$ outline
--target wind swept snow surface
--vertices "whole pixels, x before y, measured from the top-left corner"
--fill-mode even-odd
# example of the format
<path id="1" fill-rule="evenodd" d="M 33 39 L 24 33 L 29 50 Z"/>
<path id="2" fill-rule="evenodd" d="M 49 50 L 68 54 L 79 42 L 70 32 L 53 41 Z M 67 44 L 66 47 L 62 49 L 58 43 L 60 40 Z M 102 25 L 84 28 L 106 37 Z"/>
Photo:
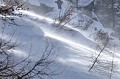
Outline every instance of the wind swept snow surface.
<path id="1" fill-rule="evenodd" d="M 69 32 L 62 30 L 57 32 L 55 28 L 53 28 L 51 24 L 54 22 L 55 22 L 52 18 L 44 17 L 40 15 L 36 14 L 32 12 L 26 11 L 19 11 L 26 15 L 30 16 L 26 18 L 25 16 L 25 20 L 30 22 L 34 24 L 35 26 L 35 28 L 42 30 L 44 33 L 43 37 L 48 39 L 48 38 L 54 41 L 56 41 L 57 47 L 58 48 L 55 48 L 59 50 L 59 55 L 56 60 L 56 62 L 58 62 L 61 68 L 60 67 L 60 71 L 65 69 L 65 71 L 63 71 L 63 73 L 57 76 L 56 77 L 55 75 L 56 79 L 73 79 L 73 78 L 78 79 L 100 79 L 103 77 L 98 74 L 95 74 L 95 75 L 88 72 L 88 67 L 91 63 L 90 61 L 90 57 L 91 57 L 93 52 L 95 52 L 99 53 L 95 48 L 97 44 L 92 40 L 94 39 L 89 38 L 89 36 L 86 31 L 85 33 L 80 30 L 76 28 L 72 28 L 74 27 L 68 24 L 67 24 L 63 27 L 67 27 L 67 29 L 72 29 L 74 35 L 71 34 L 71 32 Z M 43 22 L 41 24 L 41 20 L 45 22 Z M 56 24 L 58 23 L 60 22 L 56 22 Z M 39 40 L 40 42 L 42 41 L 40 40 Z M 33 43 L 36 41 L 32 42 Z M 118 60 L 120 59 L 115 59 Z M 34 39 L 36 39 L 35 37 Z"/>
<path id="2" fill-rule="evenodd" d="M 98 46 L 98 42 L 94 39 L 94 37 L 98 31 L 98 30 L 102 29 L 105 32 L 107 32 L 111 39 L 110 42 L 109 46 L 111 45 L 118 46 L 116 51 L 114 51 L 112 47 L 110 50 L 110 52 L 115 52 L 116 54 L 116 58 L 113 59 L 117 62 L 119 62 L 120 61 L 119 56 L 120 58 L 119 49 L 120 41 L 112 36 L 110 35 L 115 31 L 113 31 L 110 29 L 104 28 L 100 22 L 94 21 L 86 31 L 80 29 L 80 27 L 75 27 L 75 24 L 71 24 L 74 22 L 78 22 L 76 21 L 79 20 L 79 16 L 75 17 L 71 22 L 64 25 L 60 24 L 59 27 L 55 27 L 53 26 L 59 24 L 59 21 L 54 18 L 59 15 L 59 9 L 58 11 L 56 7 L 53 12 L 49 12 L 52 14 L 49 16 L 44 16 L 31 11 L 17 10 L 15 12 L 16 14 L 20 12 L 22 14 L 22 18 L 16 16 L 15 18 L 14 16 L 15 21 L 18 25 L 19 26 L 13 25 L 10 26 L 9 23 L 6 23 L 6 26 L 3 33 L 2 27 L 4 27 L 3 21 L 0 21 L 0 33 L 1 37 L 4 33 L 4 35 L 2 38 L 2 39 L 7 40 L 9 40 L 12 34 L 12 42 L 16 42 L 16 41 L 21 44 L 15 49 L 8 51 L 12 53 L 13 53 L 18 57 L 24 58 L 28 56 L 29 55 L 31 55 L 31 57 L 30 57 L 33 61 L 38 59 L 47 45 L 48 43 L 52 43 L 55 48 L 53 49 L 56 50 L 58 53 L 58 55 L 56 59 L 55 60 L 56 66 L 52 67 L 54 69 L 52 70 L 57 69 L 58 73 L 60 72 L 60 74 L 53 77 L 53 78 L 58 79 L 105 79 L 109 78 L 105 75 L 98 74 L 98 73 L 93 71 L 93 73 L 89 72 L 88 71 L 90 67 L 88 67 L 92 64 L 93 60 L 92 61 L 94 52 L 95 54 L 98 54 L 100 52 L 96 47 Z M 53 7 L 57 6 L 56 5 L 53 0 L 27 0 L 31 3 L 30 4 L 38 6 L 39 4 L 39 2 L 47 5 L 48 4 Z M 111 58 L 112 56 L 107 54 L 105 51 L 103 54 L 102 52 L 102 56 L 100 59 L 104 61 L 104 59 L 108 59 L 108 62 L 111 62 Z M 85 5 L 90 2 L 93 0 L 79 0 L 81 1 L 86 4 L 82 4 Z M 118 79 L 120 78 L 119 75 L 117 75 L 113 74 L 113 79 Z M 66 5 L 67 0 L 64 0 L 64 4 L 63 7 L 64 7 L 68 6 Z M 89 17 L 83 14 L 80 14 L 81 15 L 87 17 L 87 19 L 91 19 Z M 78 15 L 78 13 L 74 13 L 72 17 Z M 97 28 L 97 31 L 94 30 L 94 28 Z M 119 68 L 117 72 L 120 72 Z M 108 70 L 106 73 L 110 73 Z M 106 50 L 106 52 L 108 48 L 109 49 L 108 47 Z M 95 55 L 95 56 L 96 57 L 98 55 Z M 120 62 L 118 65 L 119 66 Z M 32 46 L 32 50 L 31 48 Z"/>

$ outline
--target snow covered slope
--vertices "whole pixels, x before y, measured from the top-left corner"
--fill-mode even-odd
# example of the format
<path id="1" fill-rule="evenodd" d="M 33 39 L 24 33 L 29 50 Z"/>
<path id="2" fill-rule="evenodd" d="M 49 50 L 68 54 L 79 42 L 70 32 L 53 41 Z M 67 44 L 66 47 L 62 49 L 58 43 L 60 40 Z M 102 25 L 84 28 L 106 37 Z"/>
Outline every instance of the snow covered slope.
<path id="1" fill-rule="evenodd" d="M 105 32 L 107 32 L 110 38 L 111 38 L 110 43 L 111 47 L 114 46 L 116 46 L 116 56 L 115 61 L 119 61 L 120 59 L 119 60 L 120 55 L 118 50 L 119 50 L 120 41 L 116 38 L 114 38 L 111 34 L 114 32 L 110 29 L 107 29 L 102 26 L 102 24 L 96 21 L 93 21 L 87 30 L 83 30 L 84 27 L 76 27 L 78 20 L 82 18 L 80 17 L 84 15 L 87 20 L 92 19 L 87 16 L 83 14 L 81 14 L 73 19 L 67 24 L 63 25 L 61 25 L 58 27 L 54 27 L 53 25 L 54 21 L 57 26 L 58 23 L 54 18 L 59 16 L 59 9 L 55 8 L 53 12 L 47 13 L 51 15 L 49 16 L 41 16 L 40 14 L 36 14 L 35 12 L 20 10 L 15 13 L 19 12 L 23 14 L 23 17 L 21 18 L 17 17 L 13 17 L 18 25 L 11 25 L 10 27 L 9 23 L 6 23 L 6 26 L 4 32 L 4 37 L 2 37 L 6 40 L 8 40 L 11 35 L 15 32 L 14 36 L 13 37 L 13 41 L 17 41 L 16 40 L 22 44 L 14 50 L 12 50 L 15 55 L 16 53 L 16 56 L 25 57 L 30 54 L 29 53 L 31 45 L 33 46 L 32 51 L 35 51 L 31 54 L 34 56 L 30 57 L 34 60 L 36 60 L 39 56 L 45 47 L 47 42 L 51 43 L 52 42 L 55 46 L 56 44 L 55 50 L 59 51 L 59 54 L 55 61 L 57 64 L 58 65 L 53 68 L 59 68 L 58 71 L 63 72 L 60 74 L 55 76 L 54 78 L 57 79 L 105 79 L 109 78 L 105 75 L 101 75 L 96 72 L 93 71 L 93 73 L 89 72 L 88 73 L 89 68 L 88 65 L 89 67 L 92 63 L 91 60 L 94 52 L 95 53 L 99 54 L 99 50 L 96 49 L 97 44 L 98 45 L 98 41 L 95 40 L 95 37 L 98 31 L 101 29 Z M 55 5 L 54 0 L 38 0 L 40 1 L 35 0 L 38 1 L 33 4 L 36 5 L 40 5 L 36 3 L 40 2 L 51 6 L 54 7 L 56 7 L 56 4 Z M 105 53 L 103 57 L 100 59 L 107 59 L 110 61 L 112 60 L 110 60 L 112 56 L 108 55 Z M 2 27 L 4 27 L 3 21 L 0 21 L 0 35 L 2 35 Z M 120 78 L 118 74 L 113 74 L 113 79 L 118 79 Z M 73 17 L 80 13 L 77 13 L 76 12 L 70 17 Z M 63 6 L 63 7 L 67 7 L 66 2 L 65 0 Z M 31 4 L 32 4 L 34 0 L 29 0 Z M 110 49 L 113 53 L 113 48 L 107 48 Z M 118 68 L 117 72 L 119 72 L 120 71 Z M 83 25 L 81 24 L 83 26 L 85 26 L 84 22 Z M 101 40 L 100 43 L 99 44 L 102 44 Z M 36 52 L 38 51 L 38 48 L 40 52 Z M 64 14 L 64 10 L 62 10 L 63 12 Z M 61 15 L 63 15 L 62 12 Z M 120 64 L 119 62 L 118 65 Z"/>

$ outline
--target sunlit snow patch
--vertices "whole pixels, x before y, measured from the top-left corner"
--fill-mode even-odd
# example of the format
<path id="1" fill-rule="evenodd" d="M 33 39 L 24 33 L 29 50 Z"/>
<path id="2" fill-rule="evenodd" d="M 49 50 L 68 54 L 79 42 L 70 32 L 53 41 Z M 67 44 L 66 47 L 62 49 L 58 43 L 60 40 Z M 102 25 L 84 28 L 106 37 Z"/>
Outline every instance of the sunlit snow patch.
<path id="1" fill-rule="evenodd" d="M 45 36 L 47 36 L 55 39 L 63 42 L 66 43 L 71 46 L 76 47 L 80 49 L 83 49 L 88 50 L 94 52 L 94 50 L 89 48 L 90 47 L 87 47 L 83 45 L 78 44 L 69 40 L 70 39 L 66 39 L 57 35 L 46 32 L 45 31 Z"/>
<path id="2" fill-rule="evenodd" d="M 27 53 L 20 50 L 9 50 L 9 52 L 14 54 L 20 57 L 27 57 L 29 55 Z"/>

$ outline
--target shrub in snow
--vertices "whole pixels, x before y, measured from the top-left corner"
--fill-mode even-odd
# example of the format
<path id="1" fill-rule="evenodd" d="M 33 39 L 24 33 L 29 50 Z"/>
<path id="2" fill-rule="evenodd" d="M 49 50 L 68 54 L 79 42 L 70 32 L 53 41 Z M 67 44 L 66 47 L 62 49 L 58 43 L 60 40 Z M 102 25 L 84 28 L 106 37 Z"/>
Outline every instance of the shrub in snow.
<path id="1" fill-rule="evenodd" d="M 97 42 L 104 45 L 105 44 L 110 41 L 108 40 L 110 39 L 108 33 L 103 31 L 101 28 L 97 33 L 95 39 Z"/>

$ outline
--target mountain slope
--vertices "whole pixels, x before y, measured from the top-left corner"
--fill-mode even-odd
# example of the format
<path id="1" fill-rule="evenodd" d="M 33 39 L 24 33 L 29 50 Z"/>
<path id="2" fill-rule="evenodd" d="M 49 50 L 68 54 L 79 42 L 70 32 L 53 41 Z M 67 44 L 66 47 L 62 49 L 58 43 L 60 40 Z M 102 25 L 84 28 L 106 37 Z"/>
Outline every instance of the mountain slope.
<path id="1" fill-rule="evenodd" d="M 98 32 L 102 29 L 103 33 L 108 33 L 106 34 L 110 37 L 110 41 L 109 43 L 107 48 L 106 46 L 106 51 L 105 50 L 100 57 L 101 60 L 107 59 L 109 63 L 111 60 L 112 56 L 106 53 L 107 52 L 105 51 L 115 52 L 116 56 L 115 60 L 116 62 L 120 60 L 119 57 L 120 57 L 119 50 L 120 41 L 116 38 L 111 35 L 114 31 L 110 29 L 104 28 L 100 22 L 92 20 L 91 18 L 84 14 L 79 13 L 75 11 L 69 18 L 79 15 L 66 24 L 59 24 L 59 20 L 54 19 L 59 17 L 59 12 L 61 11 L 56 8 L 54 8 L 54 11 L 47 14 L 51 14 L 48 16 L 44 16 L 36 12 L 20 10 L 16 10 L 15 13 L 19 13 L 19 11 L 22 15 L 22 18 L 16 16 L 12 18 L 16 19 L 14 21 L 19 25 L 9 25 L 9 23 L 6 23 L 6 26 L 4 32 L 4 40 L 8 40 L 11 35 L 15 32 L 13 36 L 13 42 L 17 40 L 17 41 L 21 43 L 21 45 L 12 51 L 15 55 L 22 58 L 22 57 L 26 57 L 31 53 L 32 53 L 31 59 L 33 60 L 33 61 L 38 59 L 42 53 L 45 47 L 48 43 L 52 43 L 55 48 L 54 49 L 58 52 L 58 56 L 55 60 L 56 65 L 52 67 L 54 68 L 52 69 L 57 69 L 58 73 L 60 72 L 61 74 L 55 76 L 54 78 L 59 79 L 107 79 L 109 74 L 109 71 L 105 72 L 105 74 L 107 73 L 107 75 L 103 75 L 98 74 L 98 73 L 93 70 L 93 73 L 89 72 L 88 73 L 89 67 L 87 67 L 92 65 L 93 59 L 97 56 L 101 49 L 97 49 L 96 46 L 100 46 L 97 44 L 101 44 L 101 47 L 103 47 L 104 40 L 95 40 Z M 85 17 L 85 21 L 81 24 L 80 25 L 82 26 L 77 26 L 78 20 L 82 20 L 84 19 L 80 17 Z M 2 27 L 4 27 L 3 21 L 0 21 L 1 26 L 0 35 L 2 35 Z M 113 79 L 118 79 L 120 78 L 118 74 L 113 74 Z M 87 29 L 84 29 L 86 25 L 89 21 L 92 21 Z M 50 4 L 49 1 L 41 1 L 41 3 L 48 4 Z M 67 7 L 67 4 L 65 0 L 63 6 L 63 7 Z M 64 13 L 65 9 L 61 12 L 61 16 L 65 14 Z M 52 7 L 57 7 L 56 6 L 56 4 L 52 3 Z M 29 52 L 31 47 L 32 45 L 32 50 L 33 52 Z M 115 51 L 113 50 L 113 46 L 116 46 Z M 116 64 L 119 66 L 120 62 Z M 96 53 L 96 54 L 93 58 L 94 53 Z M 119 69 L 117 69 L 117 72 L 119 72 Z M 53 0 L 49 0 L 52 1 L 53 3 Z M 34 5 L 38 6 L 35 4 L 34 4 Z M 60 25 L 59 26 L 59 27 L 56 26 Z"/>

